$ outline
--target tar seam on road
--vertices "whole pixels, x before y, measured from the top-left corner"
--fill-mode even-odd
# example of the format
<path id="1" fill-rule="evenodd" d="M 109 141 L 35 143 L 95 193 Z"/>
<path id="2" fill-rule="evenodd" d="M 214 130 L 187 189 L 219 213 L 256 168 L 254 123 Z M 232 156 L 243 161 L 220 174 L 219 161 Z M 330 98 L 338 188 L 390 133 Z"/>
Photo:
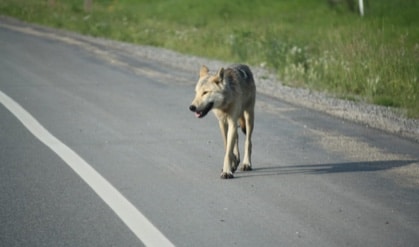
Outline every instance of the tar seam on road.
<path id="1" fill-rule="evenodd" d="M 82 158 L 70 148 L 55 137 L 47 130 L 29 113 L 9 96 L 0 91 L 0 101 L 32 134 L 53 151 L 89 185 L 97 194 L 116 214 L 141 241 L 147 246 L 174 246 L 143 214 L 103 177 L 91 166 Z"/>

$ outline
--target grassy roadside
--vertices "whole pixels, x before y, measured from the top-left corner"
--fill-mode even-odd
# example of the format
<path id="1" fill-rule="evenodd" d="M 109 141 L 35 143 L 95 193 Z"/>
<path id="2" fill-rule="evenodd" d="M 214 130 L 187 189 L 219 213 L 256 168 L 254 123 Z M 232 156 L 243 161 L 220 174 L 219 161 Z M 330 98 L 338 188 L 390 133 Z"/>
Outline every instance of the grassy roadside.
<path id="1" fill-rule="evenodd" d="M 100 36 L 129 42 L 163 47 L 187 53 L 230 61 L 249 63 L 253 65 L 264 65 L 276 72 L 285 84 L 328 92 L 350 100 L 361 100 L 376 104 L 406 109 L 409 117 L 419 118 L 419 17 L 417 10 L 419 6 L 419 0 L 391 0 L 367 1 L 366 14 L 363 18 L 348 9 L 344 0 L 296 0 L 281 1 L 271 0 L 250 1 L 246 0 L 217 0 L 207 1 L 185 0 L 93 0 L 93 4 L 89 10 L 85 9 L 81 0 L 2 0 L 0 4 L 0 14 L 16 17 L 22 20 L 75 31 L 94 36 Z M 329 2 L 340 2 L 332 6 Z"/>

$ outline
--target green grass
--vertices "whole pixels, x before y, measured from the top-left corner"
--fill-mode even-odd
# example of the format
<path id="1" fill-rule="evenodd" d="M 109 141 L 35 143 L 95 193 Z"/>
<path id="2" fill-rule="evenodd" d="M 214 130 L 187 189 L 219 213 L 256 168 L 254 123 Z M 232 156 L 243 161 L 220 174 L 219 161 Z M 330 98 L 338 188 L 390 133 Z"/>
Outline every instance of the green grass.
<path id="1" fill-rule="evenodd" d="M 406 109 L 409 117 L 419 118 L 419 16 L 416 12 L 419 8 L 419 0 L 393 0 L 367 1 L 365 17 L 361 17 L 346 7 L 345 1 L 333 7 L 329 5 L 327 0 L 268 0 L 252 1 L 248 0 L 210 1 L 181 0 L 94 0 L 91 11 L 85 11 L 81 0 L 1 0 L 0 5 L 0 14 L 13 16 L 22 20 L 75 31 L 94 36 L 99 36 L 134 43 L 163 47 L 187 53 L 234 62 L 248 63 L 254 65 L 264 64 L 273 71 L 288 85 L 328 92 L 342 98 L 359 99 L 376 104 Z"/>

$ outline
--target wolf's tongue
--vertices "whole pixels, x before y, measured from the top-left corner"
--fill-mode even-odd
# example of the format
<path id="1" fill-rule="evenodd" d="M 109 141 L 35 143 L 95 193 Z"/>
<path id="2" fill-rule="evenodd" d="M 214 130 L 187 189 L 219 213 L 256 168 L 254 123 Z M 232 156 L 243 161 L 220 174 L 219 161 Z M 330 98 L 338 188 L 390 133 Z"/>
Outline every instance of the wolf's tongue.
<path id="1" fill-rule="evenodd" d="M 195 112 L 195 116 L 198 118 L 201 117 L 201 112 Z"/>

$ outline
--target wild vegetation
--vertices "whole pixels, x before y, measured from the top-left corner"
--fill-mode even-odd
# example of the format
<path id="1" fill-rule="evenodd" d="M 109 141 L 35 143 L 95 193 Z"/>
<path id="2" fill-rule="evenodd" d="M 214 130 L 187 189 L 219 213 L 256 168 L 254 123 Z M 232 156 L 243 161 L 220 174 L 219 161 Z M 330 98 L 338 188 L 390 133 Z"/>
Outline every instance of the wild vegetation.
<path id="1" fill-rule="evenodd" d="M 168 48 L 186 53 L 220 59 L 231 62 L 239 62 L 265 66 L 275 72 L 284 83 L 291 86 L 308 88 L 333 94 L 339 97 L 406 109 L 408 116 L 419 118 L 419 14 L 419 0 L 391 0 L 369 1 L 365 0 L 365 14 L 362 18 L 356 11 L 357 0 L 261 0 L 257 1 L 243 0 L 217 0 L 207 1 L 183 0 L 85 0 L 86 5 L 80 0 L 1 0 L 0 5 L 0 14 L 16 17 L 22 20 L 74 31 L 93 36 L 99 36 L 129 42 Z"/>

